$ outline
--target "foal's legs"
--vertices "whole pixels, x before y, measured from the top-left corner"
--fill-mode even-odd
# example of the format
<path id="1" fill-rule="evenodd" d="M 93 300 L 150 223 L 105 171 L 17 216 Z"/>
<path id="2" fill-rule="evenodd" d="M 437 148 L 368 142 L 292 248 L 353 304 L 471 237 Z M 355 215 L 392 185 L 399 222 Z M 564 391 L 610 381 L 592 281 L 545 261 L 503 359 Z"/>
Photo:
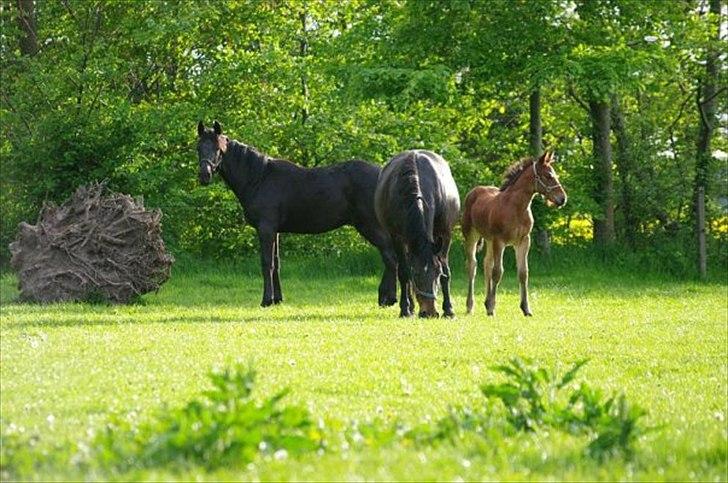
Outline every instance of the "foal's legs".
<path id="1" fill-rule="evenodd" d="M 396 291 L 397 287 L 397 258 L 392 243 L 391 238 L 383 229 L 362 223 L 354 224 L 356 230 L 370 243 L 378 249 L 385 267 L 378 291 L 378 302 L 381 307 L 395 305 L 397 299 Z"/>
<path id="2" fill-rule="evenodd" d="M 277 232 L 274 239 L 273 258 L 273 303 L 276 304 L 282 303 L 283 299 L 280 281 L 280 268 L 279 245 L 279 235 Z"/>
<path id="3" fill-rule="evenodd" d="M 274 286 L 273 282 L 274 266 L 274 251 L 276 232 L 268 227 L 261 226 L 258 230 L 258 234 L 260 246 L 261 260 L 261 269 L 263 281 L 263 296 L 261 306 L 265 307 L 274 303 Z"/>
<path id="4" fill-rule="evenodd" d="M 520 307 L 525 316 L 531 316 L 528 299 L 528 254 L 530 246 L 530 236 L 526 235 L 515 247 L 516 253 L 516 258 L 520 288 L 520 296 L 521 298 Z"/>
<path id="5" fill-rule="evenodd" d="M 466 265 L 469 283 L 466 307 L 467 305 L 467 313 L 470 314 L 473 312 L 474 298 L 474 282 L 477 270 L 477 260 L 476 258 L 477 246 L 480 239 L 480 236 L 476 230 L 472 230 L 470 234 L 467 235 L 465 242 Z M 486 272 L 486 280 L 488 277 L 490 273 Z"/>
<path id="6" fill-rule="evenodd" d="M 408 317 L 414 315 L 414 305 L 410 289 L 411 274 L 406 260 L 405 249 L 402 243 L 398 241 L 394 241 L 394 247 L 397 258 L 397 272 L 399 280 L 401 292 L 399 306 L 400 304 L 400 317 Z"/>
<path id="7" fill-rule="evenodd" d="M 443 294 L 443 303 L 442 308 L 444 317 L 454 317 L 453 307 L 451 302 L 450 293 L 450 273 L 449 260 L 448 261 L 451 239 L 449 235 L 448 237 L 443 239 L 442 249 L 439 256 L 441 262 L 443 274 L 440 277 L 440 282 Z"/>
<path id="8" fill-rule="evenodd" d="M 486 273 L 487 283 L 487 294 L 485 304 L 487 315 L 492 316 L 494 312 L 496 300 L 496 290 L 503 274 L 502 257 L 505 246 L 501 241 L 494 240 L 488 243 L 488 250 L 484 262 L 484 269 Z"/>

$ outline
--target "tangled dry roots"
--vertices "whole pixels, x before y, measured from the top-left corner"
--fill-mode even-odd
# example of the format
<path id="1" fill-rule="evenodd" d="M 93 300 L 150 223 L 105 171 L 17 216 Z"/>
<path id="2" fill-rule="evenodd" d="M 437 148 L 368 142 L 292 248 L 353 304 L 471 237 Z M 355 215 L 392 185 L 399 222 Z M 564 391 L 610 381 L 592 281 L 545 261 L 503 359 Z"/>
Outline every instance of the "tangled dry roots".
<path id="1" fill-rule="evenodd" d="M 113 193 L 103 184 L 95 183 L 78 189 L 72 197 L 61 206 L 47 205 L 41 210 L 36 226 L 21 222 L 17 239 L 10 246 L 12 268 L 18 273 L 21 299 L 38 302 L 75 301 L 99 300 L 117 303 L 127 303 L 139 295 L 156 290 L 169 278 L 173 257 L 167 253 L 161 235 L 161 212 L 157 210 L 145 211 L 142 201 L 123 194 Z"/>

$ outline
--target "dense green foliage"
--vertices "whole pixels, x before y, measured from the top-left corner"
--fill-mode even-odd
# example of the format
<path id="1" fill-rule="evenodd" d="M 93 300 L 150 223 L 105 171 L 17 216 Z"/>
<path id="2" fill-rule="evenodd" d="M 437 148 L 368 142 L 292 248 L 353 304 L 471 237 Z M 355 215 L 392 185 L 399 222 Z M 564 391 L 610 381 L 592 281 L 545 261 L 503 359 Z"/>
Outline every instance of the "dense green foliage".
<path id="1" fill-rule="evenodd" d="M 256 373 L 240 364 L 209 374 L 213 388 L 180 408 L 166 409 L 154 420 L 138 427 L 123 420 L 116 424 L 108 424 L 94 444 L 94 457 L 124 471 L 131 467 L 161 466 L 178 463 L 204 466 L 210 470 L 225 466 L 239 466 L 248 463 L 259 453 L 278 455 L 296 455 L 319 448 L 321 444 L 321 436 L 306 409 L 298 406 L 279 407 L 286 391 L 282 391 L 259 404 L 251 399 Z"/>
<path id="2" fill-rule="evenodd" d="M 220 183 L 205 189 L 196 184 L 195 123 L 217 117 L 232 136 L 267 152 L 311 167 L 356 157 L 382 163 L 401 150 L 421 146 L 440 152 L 450 161 L 462 195 L 477 184 L 497 184 L 503 168 L 529 152 L 529 92 L 540 90 L 544 146 L 560 153 L 562 179 L 571 200 L 561 212 L 544 209 L 540 200 L 534 204 L 539 224 L 550 229 L 555 243 L 583 243 L 591 239 L 591 220 L 600 220 L 607 200 L 614 204 L 617 242 L 665 259 L 678 258 L 679 273 L 693 272 L 694 253 L 692 196 L 696 174 L 696 141 L 701 120 L 695 99 L 705 77 L 705 55 L 718 48 L 715 15 L 708 14 L 704 0 L 673 2 L 633 0 L 514 1 L 430 0 L 272 1 L 162 1 L 118 2 L 78 0 L 43 2 L 3 1 L 0 8 L 1 132 L 2 168 L 0 258 L 4 259 L 19 220 L 33 220 L 43 201 L 60 202 L 82 183 L 107 178 L 112 189 L 145 197 L 146 205 L 164 210 L 165 237 L 175 253 L 235 256 L 252 252 L 255 234 L 241 223 L 242 212 L 232 194 Z M 719 103 L 717 132 L 712 149 L 724 153 L 707 164 L 709 259 L 718 266 L 725 266 L 726 216 L 718 202 L 727 198 L 725 159 L 725 103 Z M 613 184 L 607 188 L 592 154 L 589 103 L 610 101 L 624 122 L 622 130 L 614 130 Z M 362 243 L 351 230 L 323 237 L 288 237 L 283 245 L 291 250 L 342 251 Z M 35 4 L 30 40 L 29 23 L 19 21 L 19 5 Z"/>
<path id="3" fill-rule="evenodd" d="M 481 291 L 474 316 L 463 315 L 466 290 L 461 252 L 453 260 L 453 301 L 458 318 L 454 320 L 399 320 L 396 308 L 376 309 L 377 272 L 362 270 L 375 264 L 376 254 L 327 266 L 325 256 L 297 260 L 291 256 L 283 267 L 286 304 L 261 310 L 257 262 L 209 265 L 182 260 L 169 283 L 132 306 L 65 304 L 46 306 L 13 303 L 15 278 L 4 274 L 0 284 L 0 394 L 3 480 L 14 474 L 37 479 L 107 479 L 300 480 L 396 479 L 483 480 L 522 479 L 558 480 L 726 480 L 726 377 L 725 284 L 678 282 L 667 276 L 654 276 L 556 250 L 548 263 L 534 256 L 531 279 L 533 318 L 522 317 L 512 259 L 508 259 L 497 318 L 485 318 Z M 129 461 L 103 460 L 94 449 L 110 421 L 120 441 L 125 441 L 123 427 L 138 428 L 139 443 L 151 442 L 151 434 L 178 434 L 173 422 L 187 419 L 191 401 L 203 401 L 213 421 L 224 421 L 199 395 L 207 390 L 226 395 L 245 394 L 245 371 L 228 373 L 235 383 L 218 390 L 207 376 L 211 367 L 228 367 L 235 359 L 249 362 L 259 369 L 254 393 L 234 403 L 238 407 L 260 408 L 286 387 L 290 392 L 275 408 L 304 407 L 317 431 L 323 426 L 324 450 L 279 459 L 264 451 L 246 465 L 213 469 L 197 456 L 209 446 L 188 447 L 194 433 L 184 432 L 189 465 L 153 463 L 133 468 Z M 530 415 L 529 401 L 538 401 L 540 418 L 533 431 L 522 431 L 508 421 L 509 410 L 496 399 L 489 403 L 479 388 L 485 383 L 523 388 L 515 407 Z M 532 361 L 517 379 L 489 369 L 518 354 Z M 620 437 L 628 450 L 606 458 L 590 457 L 589 445 L 621 448 Z M 567 385 L 551 394 L 575 361 L 591 359 Z M 623 393 L 630 407 L 606 395 Z M 628 408 L 638 406 L 649 412 L 644 416 Z M 641 436 L 638 428 L 660 428 Z M 157 451 L 158 462 L 166 461 L 166 453 Z"/>
<path id="4" fill-rule="evenodd" d="M 581 382 L 578 387 L 570 384 L 585 361 L 576 363 L 559 381 L 552 371 L 515 358 L 508 364 L 495 367 L 511 377 L 512 383 L 483 385 L 484 396 L 499 398 L 506 406 L 505 418 L 492 405 L 482 404 L 474 408 L 458 406 L 449 409 L 446 416 L 410 427 L 401 421 L 390 424 L 378 418 L 363 424 L 319 419 L 319 425 L 313 424 L 308 410 L 301 406 L 279 407 L 287 389 L 259 404 L 251 399 L 256 372 L 237 362 L 233 367 L 209 373 L 213 388 L 179 408 L 165 409 L 153 419 L 139 424 L 120 418 L 106 424 L 93 441 L 86 460 L 77 462 L 80 467 L 124 474 L 133 470 L 164 467 L 174 463 L 182 470 L 200 466 L 209 471 L 222 468 L 239 469 L 261 457 L 272 456 L 276 459 L 300 456 L 318 450 L 318 455 L 340 453 L 349 449 L 389 449 L 407 447 L 425 448 L 429 446 L 449 443 L 457 446 L 470 437 L 503 440 L 515 435 L 504 422 L 507 418 L 517 429 L 534 431 L 550 427 L 577 435 L 587 432 L 590 441 L 587 453 L 601 460 L 620 455 L 631 457 L 641 430 L 638 420 L 646 414 L 643 410 L 628 405 L 623 394 L 615 405 L 614 396 L 602 403 L 600 393 Z M 6 444 L 0 449 L 7 476 L 27 476 L 26 460 L 33 458 L 28 442 L 14 436 L 2 436 Z M 516 408 L 519 399 L 527 400 L 532 412 L 526 420 L 512 418 L 521 410 Z M 555 404 L 556 392 L 568 388 L 568 405 Z M 551 394 L 540 394 L 538 386 L 552 381 L 556 384 L 548 388 Z M 341 439 L 336 428 L 342 428 L 345 436 Z M 543 404 L 546 398 L 551 399 L 549 404 Z M 72 465 L 67 460 L 62 466 Z"/>
<path id="5" fill-rule="evenodd" d="M 600 459 L 618 453 L 631 456 L 635 442 L 645 431 L 638 421 L 647 414 L 642 408 L 630 405 L 622 394 L 604 399 L 600 391 L 583 382 L 576 388 L 571 388 L 570 384 L 587 360 L 579 361 L 560 377 L 546 368 L 536 366 L 530 361 L 514 358 L 507 364 L 495 366 L 496 370 L 508 376 L 509 382 L 481 386 L 485 396 L 499 399 L 507 409 L 508 420 L 516 429 L 533 431 L 545 426 L 578 434 L 585 433 L 590 435 L 588 453 Z"/>

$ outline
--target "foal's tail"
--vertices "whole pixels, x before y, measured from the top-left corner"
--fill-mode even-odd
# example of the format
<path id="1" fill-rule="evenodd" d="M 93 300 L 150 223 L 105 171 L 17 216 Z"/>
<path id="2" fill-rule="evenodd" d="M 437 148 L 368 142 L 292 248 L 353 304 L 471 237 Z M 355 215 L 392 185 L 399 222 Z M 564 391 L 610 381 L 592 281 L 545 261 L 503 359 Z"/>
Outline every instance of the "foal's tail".
<path id="1" fill-rule="evenodd" d="M 477 188 L 469 192 L 465 199 L 461 227 L 464 238 L 466 241 L 471 235 L 471 230 L 473 229 L 472 216 L 472 207 L 477 198 Z M 479 237 L 478 243 L 476 248 L 477 252 L 481 251 L 484 243 L 482 237 Z"/>

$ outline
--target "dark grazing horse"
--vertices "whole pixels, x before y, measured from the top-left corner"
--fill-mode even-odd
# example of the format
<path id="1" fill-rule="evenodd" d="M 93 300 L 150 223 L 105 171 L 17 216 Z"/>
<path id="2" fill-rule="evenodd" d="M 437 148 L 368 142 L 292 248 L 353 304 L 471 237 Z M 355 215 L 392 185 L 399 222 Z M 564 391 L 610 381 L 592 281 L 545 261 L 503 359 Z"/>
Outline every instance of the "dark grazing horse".
<path id="1" fill-rule="evenodd" d="M 567 202 L 567 196 L 552 166 L 553 153 L 545 153 L 539 159 L 527 158 L 516 163 L 507 170 L 504 184 L 499 188 L 492 186 L 477 186 L 466 197 L 462 223 L 469 281 L 467 304 L 467 312 L 472 314 L 473 306 L 474 279 L 476 272 L 476 253 L 484 238 L 486 243 L 486 254 L 483 261 L 486 281 L 486 294 L 485 305 L 488 316 L 494 315 L 496 299 L 496 290 L 503 273 L 502 259 L 505 247 L 511 245 L 515 248 L 521 299 L 520 307 L 525 316 L 531 316 L 528 298 L 528 256 L 533 218 L 531 211 L 531 202 L 535 194 L 539 194 L 546 198 L 547 203 L 561 207 Z"/>
<path id="2" fill-rule="evenodd" d="M 430 151 L 414 150 L 399 154 L 390 160 L 380 173 L 375 194 L 375 208 L 378 220 L 392 237 L 397 258 L 398 276 L 401 288 L 400 303 L 400 317 L 413 315 L 414 305 L 411 292 L 414 292 L 420 307 L 419 317 L 435 317 L 439 315 L 435 308 L 438 286 L 442 285 L 443 297 L 443 314 L 448 317 L 454 316 L 449 290 L 450 274 L 448 259 L 453 227 L 459 217 L 460 203 L 458 191 L 447 163 L 442 157 Z"/>
<path id="3" fill-rule="evenodd" d="M 307 169 L 285 160 L 273 159 L 246 145 L 224 136 L 219 122 L 215 121 L 212 129 L 206 128 L 200 120 L 198 127 L 199 181 L 203 186 L 210 183 L 213 174 L 217 171 L 241 203 L 246 221 L 257 230 L 260 245 L 262 272 L 264 285 L 262 306 L 280 303 L 283 299 L 280 283 L 279 233 L 323 233 L 345 225 L 351 225 L 369 242 L 378 248 L 385 265 L 384 275 L 379 286 L 379 305 L 393 305 L 396 301 L 396 260 L 389 234 L 378 224 L 374 210 L 374 194 L 380 168 L 367 162 L 355 160 L 328 167 Z"/>

